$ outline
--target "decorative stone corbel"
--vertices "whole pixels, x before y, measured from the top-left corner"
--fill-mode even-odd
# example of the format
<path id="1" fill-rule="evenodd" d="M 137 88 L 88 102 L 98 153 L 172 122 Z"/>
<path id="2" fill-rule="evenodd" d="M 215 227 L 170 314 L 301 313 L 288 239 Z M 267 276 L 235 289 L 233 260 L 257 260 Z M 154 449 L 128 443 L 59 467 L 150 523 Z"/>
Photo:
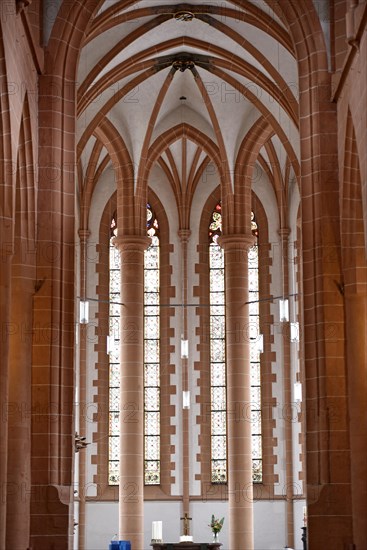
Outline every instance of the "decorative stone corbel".
<path id="1" fill-rule="evenodd" d="M 21 13 L 24 9 L 28 7 L 32 2 L 32 0 L 16 0 L 16 6 L 17 14 Z"/>

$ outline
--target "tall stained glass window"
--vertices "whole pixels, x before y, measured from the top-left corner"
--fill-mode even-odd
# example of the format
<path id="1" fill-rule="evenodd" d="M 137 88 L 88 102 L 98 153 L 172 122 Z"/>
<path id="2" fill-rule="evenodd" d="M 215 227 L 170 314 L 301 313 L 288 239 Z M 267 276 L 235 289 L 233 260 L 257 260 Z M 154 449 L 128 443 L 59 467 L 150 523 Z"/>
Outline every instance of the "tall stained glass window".
<path id="1" fill-rule="evenodd" d="M 159 229 L 157 219 L 149 203 L 147 209 L 147 232 L 152 241 L 144 256 L 144 465 L 144 480 L 146 485 L 160 485 L 160 479 L 160 364 L 160 344 L 159 340 L 160 332 L 159 327 L 160 323 L 159 292 Z"/>
<path id="2" fill-rule="evenodd" d="M 159 228 L 157 219 L 149 203 L 147 209 L 147 234 L 152 238 L 152 243 L 145 252 L 144 263 L 144 414 L 145 418 L 144 425 L 144 454 L 145 464 L 144 479 L 146 485 L 160 485 L 160 296 L 159 292 L 160 282 L 159 259 L 160 255 L 159 244 Z"/>
<path id="3" fill-rule="evenodd" d="M 249 325 L 250 347 L 251 397 L 251 414 L 252 436 L 252 452 L 253 482 L 262 482 L 262 437 L 261 426 L 262 422 L 261 413 L 261 383 L 260 354 L 262 350 L 263 343 L 260 331 L 259 302 L 259 264 L 257 240 L 258 234 L 258 227 L 253 213 L 251 213 L 251 222 L 252 232 L 256 239 L 255 245 L 250 248 L 248 253 L 249 307 Z"/>
<path id="4" fill-rule="evenodd" d="M 159 275 L 159 232 L 158 222 L 150 205 L 147 204 L 147 233 L 153 241 L 144 254 L 144 479 L 146 485 L 155 485 L 160 484 L 160 346 Z M 119 349 L 120 329 L 120 305 L 121 301 L 120 292 L 120 256 L 118 251 L 112 243 L 112 238 L 115 234 L 117 220 L 113 219 L 111 225 L 111 235 L 109 265 L 110 271 L 109 293 L 110 298 L 109 313 L 109 337 L 108 341 L 109 363 L 109 485 L 115 485 L 119 484 L 119 440 L 120 436 L 119 425 L 120 404 L 119 399 L 120 373 L 120 353 Z"/>
<path id="5" fill-rule="evenodd" d="M 217 204 L 212 216 L 209 228 L 209 276 L 210 280 L 209 289 L 210 317 L 210 370 L 211 392 L 211 483 L 227 483 L 227 422 L 226 381 L 225 321 L 225 288 L 224 255 L 223 250 L 216 241 L 222 232 L 221 204 Z"/>
<path id="6" fill-rule="evenodd" d="M 224 253 L 217 241 L 222 232 L 222 223 L 221 206 L 219 202 L 213 212 L 209 227 L 209 291 L 210 313 L 210 369 L 211 391 L 211 481 L 218 484 L 227 482 L 227 412 L 226 389 L 225 313 L 225 280 Z M 256 243 L 249 251 L 248 263 L 249 267 L 250 334 L 251 390 L 253 482 L 262 482 L 261 417 L 260 357 L 261 351 L 259 329 L 259 297 L 258 248 Z M 252 212 L 251 226 L 253 235 L 257 237 L 259 231 Z"/>
<path id="7" fill-rule="evenodd" d="M 109 361 L 109 465 L 108 478 L 110 486 L 119 484 L 119 429 L 120 399 L 119 395 L 120 379 L 120 351 L 119 347 L 120 335 L 120 284 L 121 280 L 120 271 L 120 255 L 118 250 L 112 243 L 112 239 L 115 235 L 116 229 L 116 220 L 114 217 L 111 224 L 111 234 L 109 256 L 109 331 L 108 343 Z"/>

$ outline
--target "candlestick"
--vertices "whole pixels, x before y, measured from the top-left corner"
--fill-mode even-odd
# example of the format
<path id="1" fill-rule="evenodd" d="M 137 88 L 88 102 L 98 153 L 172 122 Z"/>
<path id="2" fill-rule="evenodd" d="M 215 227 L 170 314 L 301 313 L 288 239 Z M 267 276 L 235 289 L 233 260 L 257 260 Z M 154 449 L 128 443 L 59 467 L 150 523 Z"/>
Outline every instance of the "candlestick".
<path id="1" fill-rule="evenodd" d="M 152 524 L 152 541 L 155 542 L 162 542 L 162 521 L 153 521 Z"/>

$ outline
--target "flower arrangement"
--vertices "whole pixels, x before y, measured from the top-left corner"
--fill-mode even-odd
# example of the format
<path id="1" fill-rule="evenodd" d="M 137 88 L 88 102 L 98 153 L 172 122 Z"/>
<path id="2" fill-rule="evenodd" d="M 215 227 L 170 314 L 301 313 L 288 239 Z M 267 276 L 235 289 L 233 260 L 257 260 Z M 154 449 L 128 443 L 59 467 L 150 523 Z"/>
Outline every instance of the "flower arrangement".
<path id="1" fill-rule="evenodd" d="M 215 518 L 214 514 L 213 514 L 211 519 L 211 523 L 208 525 L 210 526 L 213 533 L 216 534 L 220 532 L 222 528 L 224 521 L 224 517 L 219 520 L 220 519 Z"/>

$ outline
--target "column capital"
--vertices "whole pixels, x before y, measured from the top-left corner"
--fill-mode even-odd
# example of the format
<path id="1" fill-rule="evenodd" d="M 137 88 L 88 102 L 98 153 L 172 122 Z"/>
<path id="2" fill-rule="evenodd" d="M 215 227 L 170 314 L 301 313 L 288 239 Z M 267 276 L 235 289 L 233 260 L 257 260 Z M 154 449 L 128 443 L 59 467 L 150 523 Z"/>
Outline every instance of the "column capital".
<path id="1" fill-rule="evenodd" d="M 191 230 L 187 229 L 179 229 L 178 231 L 178 235 L 182 243 L 187 243 L 191 235 Z"/>
<path id="2" fill-rule="evenodd" d="M 86 242 L 88 239 L 91 233 L 92 232 L 88 229 L 82 229 L 82 228 L 78 230 L 78 234 L 81 242 Z"/>
<path id="3" fill-rule="evenodd" d="M 218 238 L 218 244 L 225 250 L 230 250 L 242 248 L 243 246 L 247 246 L 251 247 L 255 244 L 256 240 L 255 236 L 251 234 L 231 234 L 227 235 L 224 235 Z"/>
<path id="4" fill-rule="evenodd" d="M 278 230 L 278 234 L 283 238 L 288 238 L 291 232 L 291 229 L 288 227 L 282 227 Z"/>
<path id="5" fill-rule="evenodd" d="M 122 235 L 120 236 L 115 236 L 112 240 L 113 245 L 121 252 L 128 251 L 144 251 L 148 248 L 151 243 L 151 238 L 147 236 L 137 235 Z"/>

